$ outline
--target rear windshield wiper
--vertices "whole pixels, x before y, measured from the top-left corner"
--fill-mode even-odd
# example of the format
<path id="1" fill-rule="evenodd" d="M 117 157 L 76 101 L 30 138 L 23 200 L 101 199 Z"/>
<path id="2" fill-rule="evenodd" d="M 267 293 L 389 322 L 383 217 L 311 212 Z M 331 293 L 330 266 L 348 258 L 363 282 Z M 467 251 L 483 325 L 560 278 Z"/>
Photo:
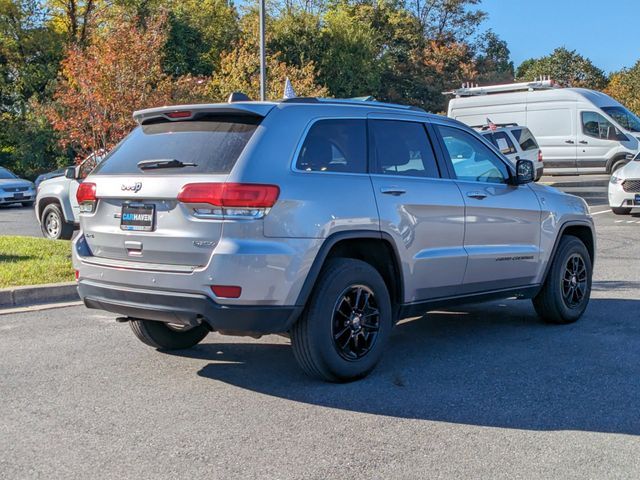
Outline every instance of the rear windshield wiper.
<path id="1" fill-rule="evenodd" d="M 137 167 L 142 170 L 158 169 L 165 168 L 174 168 L 193 167 L 197 167 L 197 164 L 188 162 L 183 162 L 179 160 L 175 159 L 158 159 L 154 160 L 147 160 L 141 161 L 137 163 Z"/>

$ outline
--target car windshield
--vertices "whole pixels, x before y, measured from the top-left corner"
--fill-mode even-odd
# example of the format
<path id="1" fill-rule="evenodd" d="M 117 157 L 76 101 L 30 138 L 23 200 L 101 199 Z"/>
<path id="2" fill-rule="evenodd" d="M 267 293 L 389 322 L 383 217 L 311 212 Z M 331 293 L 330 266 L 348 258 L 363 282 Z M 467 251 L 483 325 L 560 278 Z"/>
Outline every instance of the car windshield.
<path id="1" fill-rule="evenodd" d="M 625 108 L 620 106 L 613 106 L 611 107 L 602 107 L 602 110 L 610 116 L 624 128 L 630 131 L 635 132 L 640 132 L 640 118 L 639 118 L 631 112 Z"/>
<path id="2" fill-rule="evenodd" d="M 18 177 L 8 170 L 4 168 L 0 167 L 0 179 L 14 179 L 18 178 Z"/>

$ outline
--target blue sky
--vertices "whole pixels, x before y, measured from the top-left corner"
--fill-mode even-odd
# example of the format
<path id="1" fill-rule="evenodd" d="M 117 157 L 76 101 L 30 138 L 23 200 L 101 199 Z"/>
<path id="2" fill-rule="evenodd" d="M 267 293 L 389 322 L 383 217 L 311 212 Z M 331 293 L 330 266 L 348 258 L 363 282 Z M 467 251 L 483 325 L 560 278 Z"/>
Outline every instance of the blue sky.
<path id="1" fill-rule="evenodd" d="M 502 39 L 507 40 L 516 68 L 524 59 L 546 55 L 559 46 L 564 46 L 589 58 L 606 73 L 632 66 L 640 57 L 639 38 L 637 24 L 640 19 L 640 0 L 483 0 L 480 8 L 488 13 L 488 18 L 482 26 L 493 29 Z"/>

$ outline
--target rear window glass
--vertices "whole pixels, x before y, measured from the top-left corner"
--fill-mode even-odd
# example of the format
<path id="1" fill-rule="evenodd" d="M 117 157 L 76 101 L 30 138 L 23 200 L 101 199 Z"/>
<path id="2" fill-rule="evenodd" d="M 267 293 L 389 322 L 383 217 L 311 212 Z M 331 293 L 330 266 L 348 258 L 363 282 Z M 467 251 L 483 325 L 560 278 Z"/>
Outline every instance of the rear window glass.
<path id="1" fill-rule="evenodd" d="M 254 117 L 246 117 L 216 116 L 202 120 L 175 122 L 164 121 L 140 126 L 131 132 L 98 166 L 93 173 L 106 174 L 181 174 L 185 175 L 198 174 L 224 174 L 229 173 L 255 131 L 261 119 Z M 195 166 L 188 166 L 180 168 L 165 168 L 141 170 L 137 167 L 138 162 L 147 160 L 177 160 L 184 163 L 195 163 Z"/>
<path id="2" fill-rule="evenodd" d="M 525 128 L 520 128 L 516 129 L 512 129 L 511 132 L 514 137 L 520 145 L 523 151 L 531 150 L 535 150 L 539 148 L 538 144 L 529 129 Z"/>
<path id="3" fill-rule="evenodd" d="M 366 173 L 366 129 L 365 120 L 351 119 L 330 119 L 317 121 L 308 132 L 296 163 L 296 168 L 306 171 L 360 173 Z"/>
<path id="4" fill-rule="evenodd" d="M 517 149 L 515 147 L 513 143 L 506 133 L 502 132 L 497 132 L 489 134 L 483 134 L 483 136 L 489 140 L 495 147 L 499 149 L 502 154 L 507 155 L 517 153 Z"/>

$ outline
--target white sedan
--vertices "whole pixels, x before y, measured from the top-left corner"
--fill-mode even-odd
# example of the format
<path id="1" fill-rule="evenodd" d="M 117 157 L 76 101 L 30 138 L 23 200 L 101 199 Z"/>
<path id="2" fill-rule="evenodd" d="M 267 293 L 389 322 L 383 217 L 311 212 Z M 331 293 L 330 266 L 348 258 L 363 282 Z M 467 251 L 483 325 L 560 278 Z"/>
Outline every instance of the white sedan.
<path id="1" fill-rule="evenodd" d="M 640 208 L 640 154 L 630 162 L 613 173 L 610 180 L 608 192 L 609 204 L 613 212 L 618 215 L 627 215 L 631 213 L 632 208 Z"/>

